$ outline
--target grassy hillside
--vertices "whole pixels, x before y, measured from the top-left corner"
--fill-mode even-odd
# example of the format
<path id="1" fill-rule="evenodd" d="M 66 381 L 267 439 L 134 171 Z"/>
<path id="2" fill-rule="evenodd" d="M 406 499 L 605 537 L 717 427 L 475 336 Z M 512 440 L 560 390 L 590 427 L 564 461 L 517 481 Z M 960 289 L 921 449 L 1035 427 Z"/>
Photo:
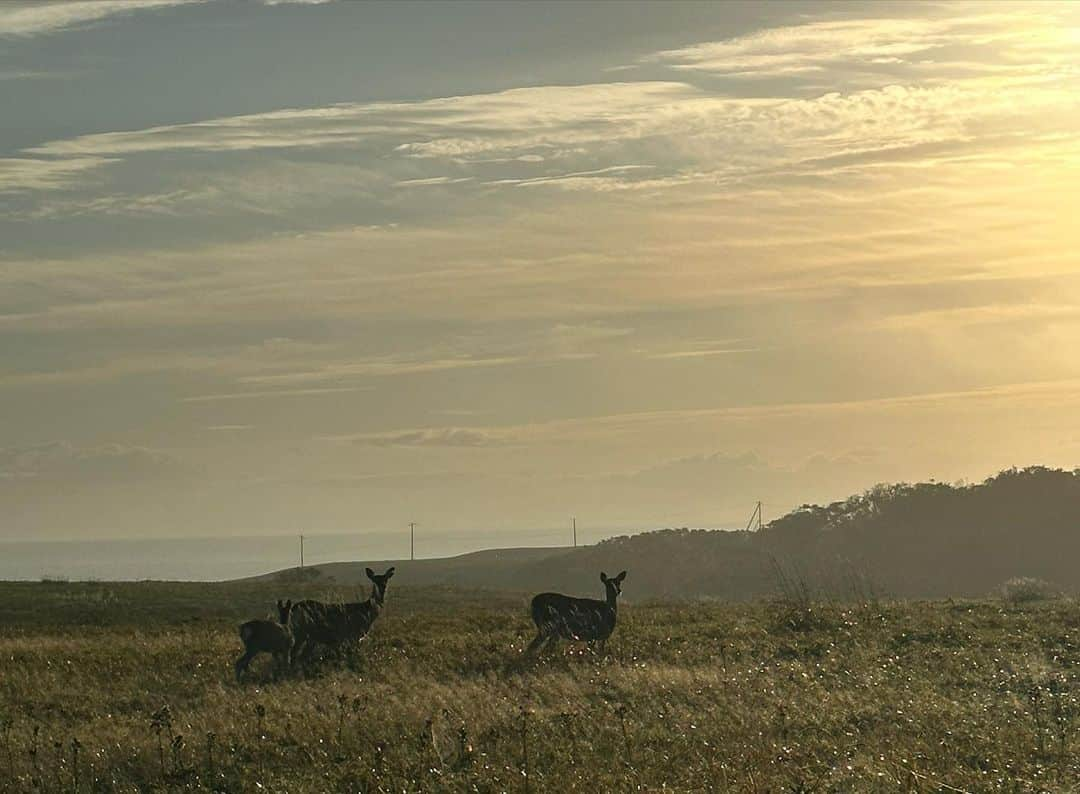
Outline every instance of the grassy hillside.
<path id="1" fill-rule="evenodd" d="M 440 560 L 395 563 L 406 582 L 533 591 L 555 589 L 579 593 L 601 593 L 598 571 L 631 570 L 626 596 L 632 599 L 711 598 L 748 599 L 775 594 L 779 579 L 799 580 L 819 595 L 849 597 L 875 593 L 904 597 L 981 597 L 995 591 L 1006 579 L 1037 576 L 1074 592 L 1080 585 L 1080 473 L 1038 468 L 1007 471 L 974 486 L 936 483 L 883 485 L 827 506 L 807 505 L 769 524 L 760 533 L 670 529 L 617 538 L 579 549 L 507 550 Z M 364 562 L 314 567 L 305 576 L 324 576 L 344 582 L 362 581 Z"/>
<path id="2" fill-rule="evenodd" d="M 605 656 L 568 646 L 540 663 L 522 662 L 519 652 L 532 636 L 523 597 L 396 586 L 390 588 L 387 611 L 364 646 L 325 663 L 309 677 L 271 682 L 263 664 L 245 686 L 232 681 L 231 662 L 239 652 L 236 622 L 268 611 L 280 585 L 70 584 L 0 584 L 0 778 L 2 791 L 286 791 L 298 794 L 332 791 L 698 791 L 707 785 L 734 791 L 1059 791 L 1080 789 L 1077 734 L 1080 607 L 1065 601 L 1016 607 L 988 601 L 817 605 L 796 601 L 737 604 L 626 604 Z M 318 584 L 295 585 L 289 592 L 340 595 Z"/>

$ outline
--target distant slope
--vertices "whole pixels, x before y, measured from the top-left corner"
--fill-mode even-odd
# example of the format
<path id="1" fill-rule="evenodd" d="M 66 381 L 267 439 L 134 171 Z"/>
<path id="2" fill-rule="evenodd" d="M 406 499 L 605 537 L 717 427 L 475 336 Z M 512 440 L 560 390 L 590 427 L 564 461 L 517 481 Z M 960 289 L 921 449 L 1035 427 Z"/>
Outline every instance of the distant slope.
<path id="1" fill-rule="evenodd" d="M 321 578 L 365 587 L 364 567 L 397 566 L 401 584 L 476 587 L 533 592 L 550 589 L 583 594 L 602 593 L 598 572 L 630 571 L 624 591 L 628 599 L 688 597 L 750 598 L 776 592 L 781 576 L 802 581 L 818 593 L 848 595 L 872 592 L 903 597 L 985 596 L 1014 575 L 1040 577 L 1069 589 L 1080 589 L 1080 473 L 1036 467 L 1005 471 L 975 486 L 934 483 L 880 485 L 864 493 L 826 506 L 807 505 L 777 520 L 757 533 L 701 530 L 663 530 L 616 538 L 588 547 L 492 550 L 438 560 L 337 563 L 269 575 L 280 579 Z"/>
<path id="2" fill-rule="evenodd" d="M 368 582 L 364 572 L 367 566 L 381 571 L 392 565 L 396 567 L 399 581 L 418 586 L 440 585 L 515 590 L 528 590 L 529 584 L 516 581 L 516 572 L 522 568 L 559 559 L 575 550 L 562 547 L 544 548 L 516 548 L 485 550 L 453 557 L 415 560 L 394 560 L 328 563 L 310 566 L 303 569 L 293 568 L 252 578 L 251 582 L 270 579 L 291 580 L 308 580 L 322 577 L 339 584 L 366 587 Z"/>

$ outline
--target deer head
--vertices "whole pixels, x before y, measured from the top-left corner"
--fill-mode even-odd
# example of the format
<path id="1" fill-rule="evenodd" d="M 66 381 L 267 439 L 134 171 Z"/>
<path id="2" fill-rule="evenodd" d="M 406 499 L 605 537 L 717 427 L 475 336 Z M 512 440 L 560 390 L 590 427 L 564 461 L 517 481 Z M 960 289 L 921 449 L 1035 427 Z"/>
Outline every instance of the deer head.
<path id="1" fill-rule="evenodd" d="M 617 596 L 621 594 L 621 585 L 626 576 L 626 571 L 624 570 L 614 577 L 608 577 L 605 572 L 601 572 L 600 577 L 607 590 L 608 602 L 614 604 Z"/>
<path id="2" fill-rule="evenodd" d="M 374 591 L 373 595 L 377 603 L 382 604 L 384 600 L 386 588 L 389 580 L 393 575 L 395 571 L 395 567 L 390 567 L 386 572 L 380 575 L 375 573 L 371 568 L 366 568 L 366 575 L 374 583 Z"/>

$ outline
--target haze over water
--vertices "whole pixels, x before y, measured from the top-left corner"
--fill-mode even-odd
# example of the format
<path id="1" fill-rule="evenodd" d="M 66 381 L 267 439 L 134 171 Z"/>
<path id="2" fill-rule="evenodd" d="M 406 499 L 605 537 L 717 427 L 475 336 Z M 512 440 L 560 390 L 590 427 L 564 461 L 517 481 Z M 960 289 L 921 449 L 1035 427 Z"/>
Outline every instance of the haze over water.
<path id="1" fill-rule="evenodd" d="M 164 580 L 211 581 L 248 577 L 299 565 L 299 541 L 297 536 L 268 535 L 244 537 L 137 539 L 118 539 L 75 541 L 0 541 L 0 580 L 38 580 L 44 578 L 105 581 L 153 579 Z M 353 534 L 311 534 L 304 537 L 304 556 L 306 565 L 344 561 L 368 562 L 409 558 L 408 530 L 396 532 L 360 532 Z M 452 533 L 419 529 L 416 559 L 453 556 L 487 548 L 485 540 L 491 538 L 490 532 Z M 519 546 L 569 546 L 570 530 L 521 530 L 513 535 Z M 619 532 L 579 528 L 579 543 L 591 543 Z"/>

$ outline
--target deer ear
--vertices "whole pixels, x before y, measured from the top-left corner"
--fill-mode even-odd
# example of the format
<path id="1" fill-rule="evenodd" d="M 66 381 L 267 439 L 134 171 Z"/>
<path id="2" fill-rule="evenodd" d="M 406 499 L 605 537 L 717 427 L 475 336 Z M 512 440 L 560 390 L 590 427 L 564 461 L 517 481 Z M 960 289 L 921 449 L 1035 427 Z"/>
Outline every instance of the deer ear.
<path id="1" fill-rule="evenodd" d="M 364 570 L 366 570 L 366 574 L 369 579 L 374 579 L 375 575 L 373 570 L 369 567 Z"/>
<path id="2" fill-rule="evenodd" d="M 618 574 L 615 578 L 616 583 L 621 583 L 625 578 L 628 573 L 624 570 Z"/>
<path id="3" fill-rule="evenodd" d="M 289 600 L 287 600 L 284 606 L 285 611 L 286 610 L 291 610 L 293 606 L 293 603 L 290 598 Z"/>
<path id="4" fill-rule="evenodd" d="M 394 574 L 395 570 L 395 566 L 394 568 L 393 566 L 388 569 L 384 575 L 386 578 L 390 578 Z"/>
<path id="5" fill-rule="evenodd" d="M 608 580 L 608 578 L 605 572 L 601 572 L 600 576 L 600 580 L 604 583 L 606 584 Z"/>
<path id="6" fill-rule="evenodd" d="M 283 608 L 283 603 L 281 599 L 278 599 L 276 603 L 277 607 L 279 610 Z"/>

